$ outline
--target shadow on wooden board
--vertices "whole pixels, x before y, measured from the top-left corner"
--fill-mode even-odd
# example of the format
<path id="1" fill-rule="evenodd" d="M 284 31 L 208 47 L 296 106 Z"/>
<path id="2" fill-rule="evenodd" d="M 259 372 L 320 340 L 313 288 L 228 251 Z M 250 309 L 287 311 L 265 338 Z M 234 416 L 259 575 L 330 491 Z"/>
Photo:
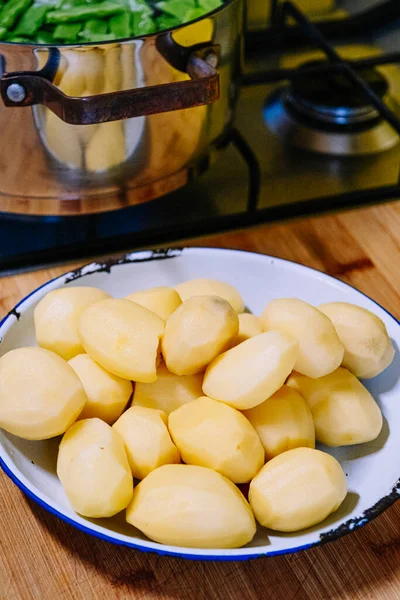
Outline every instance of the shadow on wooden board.
<path id="1" fill-rule="evenodd" d="M 63 561 L 62 552 L 66 551 L 64 561 L 74 560 L 74 580 L 70 580 L 71 587 L 92 581 L 93 598 L 127 598 L 142 599 L 167 598 L 173 600 L 227 600 L 231 598 L 247 600 L 331 600 L 397 598 L 400 594 L 400 535 L 398 525 L 400 521 L 400 504 L 391 507 L 387 512 L 365 527 L 337 541 L 297 554 L 268 558 L 261 558 L 245 562 L 198 562 L 143 553 L 128 548 L 116 546 L 83 533 L 48 513 L 30 500 L 26 500 L 40 528 L 44 528 L 59 548 L 60 552 L 58 560 Z M 88 589 L 82 596 L 89 600 L 90 594 Z"/>

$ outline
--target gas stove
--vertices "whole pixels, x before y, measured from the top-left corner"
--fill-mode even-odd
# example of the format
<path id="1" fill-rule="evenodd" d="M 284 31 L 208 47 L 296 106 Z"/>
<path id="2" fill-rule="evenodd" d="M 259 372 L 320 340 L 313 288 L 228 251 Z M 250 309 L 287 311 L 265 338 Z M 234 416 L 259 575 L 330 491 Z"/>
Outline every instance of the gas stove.
<path id="1" fill-rule="evenodd" d="M 400 162 L 400 31 L 400 5 L 398 1 L 348 0 L 335 5 L 331 1 L 329 12 L 308 16 L 290 2 L 273 2 L 266 24 L 251 25 L 246 35 L 246 65 L 234 129 L 229 137 L 193 170 L 193 178 L 186 186 L 158 200 L 112 212 L 74 217 L 34 217 L 0 214 L 0 272 L 27 269 L 44 264 L 160 244 L 281 219 L 391 200 L 400 198 L 399 172 Z"/>

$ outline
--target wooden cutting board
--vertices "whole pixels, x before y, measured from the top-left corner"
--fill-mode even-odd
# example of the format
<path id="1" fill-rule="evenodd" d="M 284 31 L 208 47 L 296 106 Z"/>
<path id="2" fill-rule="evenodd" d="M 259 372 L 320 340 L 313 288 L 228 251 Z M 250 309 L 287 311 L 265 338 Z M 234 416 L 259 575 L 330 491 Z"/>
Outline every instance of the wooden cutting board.
<path id="1" fill-rule="evenodd" d="M 298 554 L 254 560 L 242 563 L 193 562 L 147 554 L 112 545 L 82 533 L 40 508 L 18 490 L 4 474 L 0 472 L 0 600 L 109 600 L 114 599 L 231 600 L 400 600 L 400 503 L 395 505 L 369 525 L 333 543 Z M 228 247 L 265 253 L 293 260 L 319 269 L 350 283 L 376 300 L 400 319 L 400 202 L 332 216 L 306 219 L 198 240 L 189 245 Z M 0 318 L 19 300 L 36 287 L 69 268 L 62 266 L 8 278 L 0 279 Z"/>

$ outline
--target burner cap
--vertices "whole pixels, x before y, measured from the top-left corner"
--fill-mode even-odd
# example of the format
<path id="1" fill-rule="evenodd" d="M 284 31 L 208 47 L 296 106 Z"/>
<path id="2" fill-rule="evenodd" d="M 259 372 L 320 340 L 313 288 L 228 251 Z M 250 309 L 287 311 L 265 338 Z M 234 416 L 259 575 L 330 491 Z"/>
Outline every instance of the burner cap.
<path id="1" fill-rule="evenodd" d="M 324 61 L 311 61 L 299 67 L 299 76 L 294 79 L 285 94 L 285 101 L 288 105 L 289 110 L 291 109 L 303 116 L 321 124 L 329 124 L 339 126 L 351 126 L 368 123 L 379 118 L 379 113 L 373 106 L 369 105 L 366 96 L 348 78 L 344 73 L 333 71 L 318 75 L 307 73 L 301 74 L 302 68 L 312 65 L 327 63 Z M 372 67 L 358 69 L 359 74 L 382 100 L 388 93 L 389 85 L 384 76 Z"/>
<path id="2" fill-rule="evenodd" d="M 360 90 L 340 71 L 329 71 L 317 74 L 313 73 L 301 72 L 304 67 L 315 64 L 322 65 L 327 61 L 310 61 L 298 69 L 298 75 L 290 85 L 278 89 L 268 98 L 264 108 L 264 118 L 269 129 L 290 145 L 307 149 L 318 153 L 344 156 L 372 154 L 387 150 L 399 143 L 399 137 L 395 130 L 383 119 Z M 400 108 L 390 95 L 388 82 L 383 74 L 371 67 L 358 69 L 359 75 L 369 84 L 374 91 L 396 115 L 400 116 Z"/>

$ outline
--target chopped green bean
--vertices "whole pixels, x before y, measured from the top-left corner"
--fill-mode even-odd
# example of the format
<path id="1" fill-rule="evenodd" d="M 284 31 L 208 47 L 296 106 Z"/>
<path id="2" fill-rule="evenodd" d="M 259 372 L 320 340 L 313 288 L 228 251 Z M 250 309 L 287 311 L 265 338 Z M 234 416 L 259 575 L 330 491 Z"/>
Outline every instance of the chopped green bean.
<path id="1" fill-rule="evenodd" d="M 62 23 L 56 27 L 53 34 L 55 39 L 59 39 L 64 41 L 71 42 L 75 41 L 82 26 L 82 23 Z"/>
<path id="2" fill-rule="evenodd" d="M 193 0 L 166 0 L 157 3 L 156 5 L 158 9 L 177 18 L 181 23 L 184 22 L 184 17 L 186 12 L 190 9 L 195 7 Z"/>
<path id="3" fill-rule="evenodd" d="M 150 17 L 143 17 L 137 13 L 133 13 L 133 17 L 131 25 L 132 33 L 134 36 L 138 36 L 145 35 L 156 32 L 157 28 L 156 22 Z"/>
<path id="4" fill-rule="evenodd" d="M 0 0 L 0 40 L 24 43 L 35 43 L 47 45 L 86 42 L 98 43 L 121 39 L 126 39 L 132 36 L 139 37 L 160 31 L 164 31 L 198 19 L 222 5 L 224 0 Z"/>
<path id="5" fill-rule="evenodd" d="M 181 21 L 175 17 L 172 16 L 164 13 L 156 18 L 157 27 L 159 31 L 166 29 L 169 29 L 177 26 L 181 24 Z"/>
<path id="6" fill-rule="evenodd" d="M 55 8 L 57 10 L 68 10 L 74 7 L 85 6 L 87 6 L 88 3 L 84 0 L 63 0 L 63 1 L 60 7 L 59 3 Z"/>
<path id="7" fill-rule="evenodd" d="M 48 6 L 49 8 L 58 7 L 60 6 L 60 0 L 34 0 L 34 5 L 37 6 Z"/>
<path id="8" fill-rule="evenodd" d="M 94 33 L 89 36 L 88 37 L 85 41 L 93 43 L 99 43 L 103 42 L 112 41 L 116 39 L 115 35 L 113 33 L 109 33 L 97 34 Z"/>
<path id="9" fill-rule="evenodd" d="M 107 33 L 108 29 L 108 25 L 107 22 L 100 19 L 91 19 L 86 22 L 86 29 L 95 34 L 98 33 Z"/>
<path id="10" fill-rule="evenodd" d="M 130 11 L 134 13 L 138 13 L 143 17 L 147 16 L 151 17 L 153 14 L 153 10 L 146 1 L 147 0 L 125 0 L 127 1 L 127 5 Z"/>
<path id="11" fill-rule="evenodd" d="M 20 16 L 31 4 L 31 0 L 9 0 L 9 2 L 3 6 L 0 12 L 0 26 L 10 29 L 15 23 Z"/>
<path id="12" fill-rule="evenodd" d="M 19 21 L 14 31 L 15 35 L 28 36 L 32 37 L 39 29 L 42 25 L 44 21 L 46 14 L 50 7 L 43 5 L 39 5 L 37 6 L 33 5 L 26 11 Z"/>
<path id="13" fill-rule="evenodd" d="M 11 34 L 8 37 L 7 35 L 6 41 L 10 42 L 19 43 L 32 43 L 32 41 L 28 38 L 22 36 L 18 36 Z"/>
<path id="14" fill-rule="evenodd" d="M 92 34 L 105 34 L 108 30 L 108 26 L 107 22 L 100 19 L 90 19 L 84 24 L 83 28 L 80 33 L 80 36 L 84 37 L 89 36 Z"/>
<path id="15" fill-rule="evenodd" d="M 40 44 L 44 44 L 49 45 L 53 43 L 53 37 L 51 33 L 47 31 L 43 30 L 40 30 L 36 33 L 35 38 L 36 42 Z"/>
<path id="16" fill-rule="evenodd" d="M 118 4 L 109 2 L 104 2 L 94 5 L 84 5 L 49 12 L 46 17 L 47 23 L 52 23 L 56 24 L 61 23 L 68 23 L 87 20 L 85 19 L 107 17 L 124 11 L 124 7 Z"/>
<path id="17" fill-rule="evenodd" d="M 187 22 L 192 21 L 201 17 L 204 15 L 204 11 L 200 8 L 190 8 L 185 14 L 183 20 L 183 22 Z"/>
<path id="18" fill-rule="evenodd" d="M 203 14 L 210 12 L 221 6 L 222 6 L 223 2 L 222 0 L 198 0 L 198 4 L 199 8 L 203 9 Z"/>
<path id="19" fill-rule="evenodd" d="M 122 13 L 114 16 L 110 18 L 109 24 L 110 32 L 115 34 L 116 38 L 122 39 L 127 38 L 131 35 L 130 28 L 130 22 L 129 13 L 126 11 Z"/>

